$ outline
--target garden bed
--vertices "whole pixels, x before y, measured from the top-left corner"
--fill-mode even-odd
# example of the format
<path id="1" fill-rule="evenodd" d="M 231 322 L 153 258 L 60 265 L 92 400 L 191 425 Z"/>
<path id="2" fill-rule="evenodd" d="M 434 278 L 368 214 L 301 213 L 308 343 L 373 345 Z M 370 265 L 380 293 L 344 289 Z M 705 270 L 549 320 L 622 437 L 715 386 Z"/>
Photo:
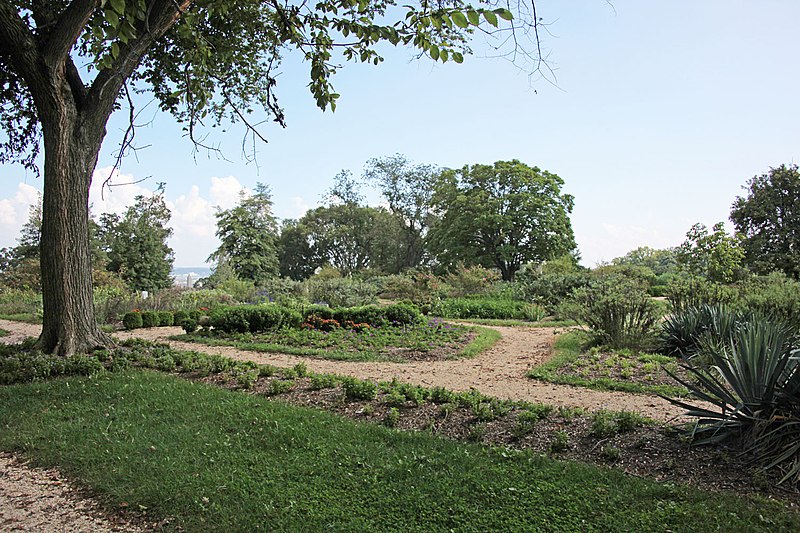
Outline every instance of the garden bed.
<path id="1" fill-rule="evenodd" d="M 170 339 L 214 346 L 231 346 L 241 349 L 260 352 L 283 353 L 294 355 L 346 361 L 387 361 L 392 362 L 437 361 L 474 356 L 493 345 L 501 337 L 497 332 L 486 328 L 451 324 L 435 319 L 425 323 L 399 327 L 391 326 L 370 328 L 360 331 L 342 328 L 325 331 L 314 329 L 285 329 L 253 334 L 226 333 L 214 330 L 170 337 Z"/>
<path id="2" fill-rule="evenodd" d="M 585 349 L 586 333 L 579 331 L 573 331 L 559 338 L 554 345 L 555 355 L 551 360 L 527 373 L 528 377 L 552 383 L 565 384 L 590 388 L 598 390 L 612 390 L 635 393 L 656 394 L 671 397 L 686 397 L 689 390 L 677 384 L 668 371 L 684 379 L 688 377 L 686 372 L 678 363 L 678 359 L 657 354 L 639 353 L 626 350 Z"/>

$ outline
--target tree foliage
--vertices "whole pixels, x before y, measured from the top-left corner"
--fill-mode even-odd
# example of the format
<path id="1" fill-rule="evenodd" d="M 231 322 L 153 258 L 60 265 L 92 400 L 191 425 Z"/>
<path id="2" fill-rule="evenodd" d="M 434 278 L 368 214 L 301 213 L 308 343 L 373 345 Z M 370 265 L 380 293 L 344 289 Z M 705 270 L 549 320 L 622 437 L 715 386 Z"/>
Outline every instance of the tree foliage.
<path id="1" fill-rule="evenodd" d="M 107 269 L 118 274 L 132 290 L 153 292 L 172 285 L 171 273 L 174 256 L 173 250 L 165 243 L 172 233 L 172 229 L 166 226 L 172 216 L 165 203 L 162 191 L 151 196 L 136 196 L 134 205 L 129 207 L 123 217 L 107 213 L 102 215 L 100 221 L 100 238 L 104 244 L 108 260 Z"/>
<path id="2" fill-rule="evenodd" d="M 742 268 L 744 253 L 737 237 L 728 235 L 721 221 L 713 226 L 711 233 L 705 225 L 698 223 L 692 226 L 686 235 L 686 239 L 677 250 L 677 259 L 680 265 L 692 274 L 704 277 L 711 281 L 719 283 L 731 283 L 742 277 L 743 273 Z"/>
<path id="3" fill-rule="evenodd" d="M 272 212 L 271 193 L 266 185 L 258 183 L 254 194 L 248 196 L 241 192 L 239 204 L 233 208 L 219 211 L 216 215 L 217 221 L 217 235 L 221 242 L 219 248 L 208 258 L 219 263 L 225 262 L 230 266 L 237 277 L 244 280 L 250 280 L 257 284 L 277 275 L 279 268 L 277 245 L 278 241 L 278 231 L 277 222 Z"/>
<path id="4" fill-rule="evenodd" d="M 371 159 L 367 164 L 364 178 L 377 185 L 388 204 L 390 212 L 399 218 L 402 226 L 398 243 L 402 249 L 398 264 L 391 270 L 398 271 L 426 265 L 430 259 L 426 253 L 425 238 L 434 218 L 432 200 L 436 183 L 442 170 L 432 165 L 414 165 L 403 155 L 397 154 L 389 157 Z"/>
<path id="5" fill-rule="evenodd" d="M 730 217 L 738 234 L 742 235 L 742 242 L 746 256 L 746 262 L 756 273 L 767 274 L 773 271 L 781 271 L 795 279 L 800 279 L 800 172 L 797 165 L 781 165 L 760 176 L 754 176 L 747 184 L 748 193 L 746 197 L 738 197 L 733 204 Z"/>
<path id="6" fill-rule="evenodd" d="M 564 181 L 555 174 L 514 161 L 497 161 L 494 165 L 480 165 L 466 166 L 459 170 L 445 172 L 437 187 L 433 202 L 442 218 L 431 230 L 430 242 L 441 265 L 478 264 L 499 269 L 504 280 L 510 281 L 524 263 L 550 260 L 574 250 L 576 246 L 569 216 L 573 206 L 573 196 L 561 192 Z"/>

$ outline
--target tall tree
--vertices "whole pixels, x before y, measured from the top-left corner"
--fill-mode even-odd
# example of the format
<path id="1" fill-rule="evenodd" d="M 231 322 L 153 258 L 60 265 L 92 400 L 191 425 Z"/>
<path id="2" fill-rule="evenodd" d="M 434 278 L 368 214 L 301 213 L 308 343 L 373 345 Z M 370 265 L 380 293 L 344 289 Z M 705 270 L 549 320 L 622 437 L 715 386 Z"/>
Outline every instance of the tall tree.
<path id="1" fill-rule="evenodd" d="M 42 139 L 44 150 L 44 191 L 42 233 L 43 329 L 39 344 L 44 351 L 69 354 L 112 342 L 95 323 L 92 299 L 91 264 L 88 237 L 88 193 L 108 119 L 123 100 L 130 103 L 130 89 L 151 90 L 161 107 L 185 124 L 189 137 L 196 140 L 197 128 L 205 122 L 229 120 L 251 125 L 250 110 L 260 107 L 266 116 L 284 125 L 284 116 L 274 97 L 276 70 L 285 49 L 297 49 L 310 66 L 310 89 L 320 108 L 334 107 L 337 97 L 330 82 L 340 59 L 379 63 L 382 59 L 376 49 L 380 42 L 408 45 L 436 60 L 462 62 L 469 36 L 480 23 L 498 27 L 498 17 L 511 20 L 511 12 L 487 0 L 477 10 L 459 0 L 448 0 L 433 4 L 421 1 L 398 6 L 392 1 L 323 0 L 315 3 L 287 3 L 275 0 L 0 0 L 0 123 L 6 135 L 0 143 L 0 162 L 17 161 L 33 169 Z M 130 128 L 122 140 L 121 155 L 131 144 Z M 512 26 L 512 31 L 525 25 L 521 17 Z"/>
<path id="2" fill-rule="evenodd" d="M 388 204 L 391 212 L 398 217 L 402 225 L 398 243 L 402 249 L 398 264 L 393 269 L 398 271 L 421 266 L 428 261 L 425 244 L 425 237 L 434 217 L 432 210 L 432 201 L 435 185 L 442 171 L 431 165 L 416 165 L 400 154 L 388 157 L 371 159 L 368 163 L 364 175 L 367 180 L 377 185 Z"/>
<path id="3" fill-rule="evenodd" d="M 312 276 L 316 269 L 324 265 L 324 259 L 319 256 L 315 247 L 313 247 L 309 230 L 297 220 L 290 219 L 283 221 L 279 242 L 279 253 L 280 275 L 296 280 L 303 280 Z"/>
<path id="4" fill-rule="evenodd" d="M 737 197 L 732 207 L 730 218 L 737 232 L 742 236 L 746 257 L 746 262 L 755 272 L 765 274 L 775 271 L 781 271 L 795 279 L 800 279 L 800 172 L 797 165 L 781 165 L 760 176 L 756 176 L 749 180 L 746 188 L 748 192 L 747 197 Z"/>
<path id="5" fill-rule="evenodd" d="M 272 212 L 272 204 L 271 193 L 266 185 L 259 182 L 253 195 L 247 195 L 242 191 L 238 205 L 228 210 L 221 210 L 216 214 L 217 222 L 216 236 L 220 238 L 220 246 L 208 259 L 219 263 L 226 263 L 240 279 L 253 281 L 257 285 L 277 275 L 279 271 L 278 248 L 278 231 L 277 222 Z"/>
<path id="6" fill-rule="evenodd" d="M 459 170 L 445 172 L 437 187 L 433 202 L 443 217 L 431 230 L 430 241 L 440 263 L 448 268 L 460 262 L 497 268 L 505 281 L 512 281 L 515 274 L 523 264 L 534 261 L 546 261 L 573 251 L 576 246 L 569 216 L 573 206 L 573 196 L 561 192 L 564 181 L 555 174 L 513 160 L 497 162 L 493 165 L 480 165 L 466 166 Z"/>
<path id="7" fill-rule="evenodd" d="M 21 229 L 18 244 L 14 249 L 14 255 L 19 260 L 30 259 L 34 259 L 38 260 L 40 256 L 41 232 L 42 222 L 42 199 L 41 195 L 37 195 L 37 201 L 30 206 L 28 219 Z"/>
<path id="8" fill-rule="evenodd" d="M 719 283 L 731 283 L 742 277 L 743 273 L 742 265 L 745 256 L 738 237 L 728 234 L 725 230 L 723 222 L 715 224 L 710 233 L 706 226 L 700 223 L 694 224 L 686 234 L 686 239 L 677 250 L 676 257 L 680 266 L 694 275 L 698 275 Z"/>
<path id="9" fill-rule="evenodd" d="M 132 290 L 153 292 L 172 285 L 171 273 L 174 257 L 173 251 L 166 242 L 172 233 L 172 229 L 167 227 L 171 214 L 165 203 L 162 191 L 149 197 L 137 196 L 134 205 L 129 207 L 123 217 L 106 213 L 101 217 L 100 228 L 100 237 L 106 245 L 107 269 L 118 274 Z"/>

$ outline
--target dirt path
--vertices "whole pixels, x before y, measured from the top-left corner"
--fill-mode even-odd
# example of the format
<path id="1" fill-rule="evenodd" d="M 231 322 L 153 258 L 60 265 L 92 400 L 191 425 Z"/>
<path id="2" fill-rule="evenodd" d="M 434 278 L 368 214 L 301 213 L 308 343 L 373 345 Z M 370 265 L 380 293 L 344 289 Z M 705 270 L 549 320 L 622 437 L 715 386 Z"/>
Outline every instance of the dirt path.
<path id="1" fill-rule="evenodd" d="M 96 503 L 81 496 L 58 471 L 33 468 L 21 462 L 12 455 L 0 452 L 0 532 L 80 532 L 84 533 L 107 532 L 139 532 L 143 530 L 119 517 L 112 517 L 102 512 Z"/>
<path id="2" fill-rule="evenodd" d="M 634 411 L 660 421 L 674 421 L 683 411 L 659 397 L 615 392 L 597 391 L 576 387 L 543 383 L 525 377 L 526 371 L 542 363 L 552 356 L 552 345 L 558 330 L 552 328 L 493 327 L 502 334 L 501 340 L 491 349 L 472 359 L 426 362 L 396 363 L 375 363 L 331 361 L 280 354 L 252 352 L 230 347 L 212 347 L 198 344 L 166 340 L 169 336 L 182 333 L 182 329 L 175 327 L 136 329 L 132 332 L 120 332 L 116 335 L 122 339 L 137 337 L 168 343 L 178 349 L 198 351 L 287 368 L 303 361 L 312 372 L 346 375 L 372 380 L 389 380 L 395 378 L 401 381 L 430 387 L 439 386 L 458 391 L 474 388 L 487 395 L 505 399 L 524 400 L 568 407 L 581 407 L 591 410 L 605 409 Z M 4 342 L 17 342 L 25 336 L 38 335 L 40 326 L 0 320 L 0 328 L 13 332 L 11 337 L 0 338 Z"/>

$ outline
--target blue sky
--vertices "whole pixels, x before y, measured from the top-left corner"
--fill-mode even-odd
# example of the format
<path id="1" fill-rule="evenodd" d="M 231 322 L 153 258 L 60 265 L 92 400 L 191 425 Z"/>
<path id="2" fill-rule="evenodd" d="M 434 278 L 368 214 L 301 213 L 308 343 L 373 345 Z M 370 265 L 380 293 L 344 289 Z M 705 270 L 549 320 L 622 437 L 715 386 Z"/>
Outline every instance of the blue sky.
<path id="1" fill-rule="evenodd" d="M 136 136 L 150 146 L 124 162 L 120 181 L 152 177 L 134 186 L 114 188 L 101 199 L 96 185 L 92 193 L 93 212 L 122 210 L 135 195 L 163 181 L 174 215 L 176 266 L 200 266 L 215 247 L 213 206 L 230 207 L 236 200 L 238 190 L 262 181 L 272 188 L 277 216 L 296 217 L 317 204 L 340 169 L 351 169 L 358 176 L 369 158 L 401 153 L 416 162 L 451 167 L 515 158 L 558 174 L 565 180 L 565 190 L 576 197 L 572 221 L 584 264 L 592 266 L 643 245 L 660 248 L 680 244 L 691 224 L 726 221 L 730 206 L 748 179 L 780 164 L 800 161 L 800 101 L 797 97 L 800 3 L 789 0 L 741 1 L 628 1 L 576 0 L 569 3 L 539 0 L 536 8 L 550 26 L 543 43 L 555 74 L 545 81 L 503 60 L 486 58 L 488 48 L 478 39 L 463 65 L 415 61 L 408 49 L 388 49 L 381 67 L 347 63 L 333 82 L 341 97 L 335 113 L 318 111 L 307 89 L 308 65 L 292 55 L 285 58 L 277 92 L 287 115 L 288 129 L 268 125 L 263 130 L 270 143 L 259 147 L 259 169 L 241 159 L 241 130 L 211 137 L 224 149 L 227 161 L 200 153 L 192 156 L 192 146 L 171 117 L 146 110 L 142 115 L 156 118 Z M 0 247 L 12 245 L 41 181 L 13 166 L 5 166 L 0 181 Z M 107 175 L 125 117 L 113 117 L 98 166 L 97 176 Z"/>

